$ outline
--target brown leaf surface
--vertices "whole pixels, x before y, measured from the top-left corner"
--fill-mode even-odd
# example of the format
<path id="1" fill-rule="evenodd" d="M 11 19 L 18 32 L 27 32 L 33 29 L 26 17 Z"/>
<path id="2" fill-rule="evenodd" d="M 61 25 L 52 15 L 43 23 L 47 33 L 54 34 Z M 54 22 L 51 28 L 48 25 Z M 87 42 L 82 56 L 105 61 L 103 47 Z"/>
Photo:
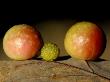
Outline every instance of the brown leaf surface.
<path id="1" fill-rule="evenodd" d="M 24 61 L 0 61 L 0 82 L 108 82 L 110 81 L 106 78 L 90 72 L 79 68 L 72 65 L 64 64 L 65 63 L 53 62 L 47 62 L 39 60 L 28 60 Z"/>

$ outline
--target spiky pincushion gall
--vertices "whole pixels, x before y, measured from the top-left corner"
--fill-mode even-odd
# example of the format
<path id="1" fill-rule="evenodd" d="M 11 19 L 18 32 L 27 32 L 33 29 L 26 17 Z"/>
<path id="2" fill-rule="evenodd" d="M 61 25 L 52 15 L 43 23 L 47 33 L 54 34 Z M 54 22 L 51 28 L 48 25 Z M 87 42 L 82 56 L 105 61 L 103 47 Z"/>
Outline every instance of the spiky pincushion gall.
<path id="1" fill-rule="evenodd" d="M 49 42 L 48 42 L 46 43 L 45 43 L 41 50 L 41 56 L 43 60 L 48 61 L 53 61 L 58 57 L 59 53 L 59 49 L 57 45 L 53 43 Z"/>

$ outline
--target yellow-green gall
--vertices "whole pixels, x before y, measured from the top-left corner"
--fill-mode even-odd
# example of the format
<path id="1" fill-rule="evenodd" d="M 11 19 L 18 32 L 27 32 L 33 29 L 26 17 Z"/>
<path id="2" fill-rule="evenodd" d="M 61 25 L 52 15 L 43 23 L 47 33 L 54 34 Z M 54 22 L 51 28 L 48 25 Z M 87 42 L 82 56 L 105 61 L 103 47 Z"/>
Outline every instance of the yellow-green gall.
<path id="1" fill-rule="evenodd" d="M 44 45 L 41 50 L 41 56 L 43 60 L 48 61 L 53 61 L 58 57 L 59 53 L 59 49 L 57 45 L 55 43 L 47 42 L 48 43 L 44 43 Z"/>

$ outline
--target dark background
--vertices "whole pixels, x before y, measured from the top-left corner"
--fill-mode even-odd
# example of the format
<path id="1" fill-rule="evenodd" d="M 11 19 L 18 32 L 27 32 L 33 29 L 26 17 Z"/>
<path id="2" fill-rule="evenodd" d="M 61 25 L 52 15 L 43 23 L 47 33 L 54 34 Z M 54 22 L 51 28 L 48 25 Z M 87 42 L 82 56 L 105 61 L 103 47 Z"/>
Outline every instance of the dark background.
<path id="1" fill-rule="evenodd" d="M 85 8 L 81 7 L 81 8 L 74 7 L 76 8 L 72 7 L 68 8 L 67 6 L 67 8 L 63 7 L 65 8 L 51 7 L 53 8 L 49 7 L 50 8 L 46 7 L 48 8 L 38 8 L 40 9 L 36 8 L 35 10 L 28 9 L 28 10 L 23 9 L 25 10 L 21 9 L 23 10 L 13 10 L 9 11 L 9 10 L 2 13 L 1 12 L 0 19 L 0 37 L 2 37 L 7 30 L 12 26 L 16 24 L 20 24 L 25 23 L 32 25 L 33 25 L 40 22 L 50 20 L 61 20 L 65 19 L 63 20 L 67 19 L 79 21 L 83 21 L 83 20 L 87 21 L 98 22 L 102 22 L 109 21 L 110 17 L 109 12 L 109 10 L 92 8 L 89 9 L 87 6 L 87 8 L 83 7 Z"/>
<path id="2" fill-rule="evenodd" d="M 3 38 L 3 37 L 8 29 L 12 27 L 13 25 L 18 24 L 26 24 L 33 25 L 40 31 L 45 42 L 47 41 L 51 41 L 56 43 L 60 47 L 61 51 L 60 55 L 67 55 L 67 54 L 64 48 L 63 42 L 66 31 L 76 22 L 81 21 L 90 21 L 95 23 L 101 27 L 104 31 L 106 35 L 107 39 L 107 46 L 104 53 L 102 54 L 102 58 L 107 59 L 109 60 L 110 58 L 109 53 L 110 55 L 110 49 L 109 51 L 110 45 L 110 37 L 109 39 L 110 33 L 109 34 L 110 26 L 110 15 L 109 10 L 110 12 L 109 5 L 108 3 L 104 4 L 104 2 L 85 1 L 74 1 L 70 2 L 62 1 L 63 2 L 55 1 L 51 1 L 45 2 L 47 1 L 42 1 L 40 2 L 31 2 L 27 3 L 19 2 L 11 3 L 11 4 L 7 2 L 8 3 L 3 6 L 0 7 L 3 9 L 0 9 L 0 35 L 1 41 Z M 2 45 L 2 41 L 1 42 Z"/>

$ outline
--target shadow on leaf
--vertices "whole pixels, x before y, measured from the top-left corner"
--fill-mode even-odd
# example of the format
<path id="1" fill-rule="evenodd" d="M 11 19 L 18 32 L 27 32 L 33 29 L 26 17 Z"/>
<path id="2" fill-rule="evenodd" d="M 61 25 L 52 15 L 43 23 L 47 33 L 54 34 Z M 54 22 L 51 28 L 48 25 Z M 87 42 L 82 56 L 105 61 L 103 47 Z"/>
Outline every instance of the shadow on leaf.
<path id="1" fill-rule="evenodd" d="M 59 57 L 55 60 L 58 61 L 66 60 L 72 57 L 69 56 L 63 56 Z"/>
<path id="2" fill-rule="evenodd" d="M 99 58 L 97 59 L 92 61 L 97 62 L 108 61 L 106 60 L 101 58 Z M 89 61 L 89 60 L 88 59 L 88 61 Z"/>

